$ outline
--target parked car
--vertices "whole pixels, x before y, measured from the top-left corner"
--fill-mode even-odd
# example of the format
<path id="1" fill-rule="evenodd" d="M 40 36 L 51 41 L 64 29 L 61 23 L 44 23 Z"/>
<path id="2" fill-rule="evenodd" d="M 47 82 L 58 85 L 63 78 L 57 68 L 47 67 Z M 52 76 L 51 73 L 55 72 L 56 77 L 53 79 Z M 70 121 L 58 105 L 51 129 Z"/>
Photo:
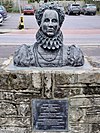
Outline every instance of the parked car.
<path id="1" fill-rule="evenodd" d="M 80 8 L 80 4 L 68 4 L 67 9 L 68 15 L 75 14 L 80 15 L 80 10 L 81 12 Z"/>
<path id="2" fill-rule="evenodd" d="M 7 17 L 7 12 L 4 6 L 0 5 L 0 13 L 3 17 L 3 19 L 6 19 Z"/>
<path id="3" fill-rule="evenodd" d="M 30 15 L 34 15 L 35 11 L 35 10 L 32 5 L 25 5 L 23 9 L 23 14 L 26 15 L 26 14 L 28 15 L 32 14 Z"/>
<path id="4" fill-rule="evenodd" d="M 81 13 L 85 15 L 88 14 L 92 15 L 96 15 L 96 11 L 97 9 L 95 4 L 84 4 L 86 5 L 82 6 L 81 11 Z"/>
<path id="5" fill-rule="evenodd" d="M 3 21 L 3 17 L 0 13 L 0 25 L 2 25 Z"/>

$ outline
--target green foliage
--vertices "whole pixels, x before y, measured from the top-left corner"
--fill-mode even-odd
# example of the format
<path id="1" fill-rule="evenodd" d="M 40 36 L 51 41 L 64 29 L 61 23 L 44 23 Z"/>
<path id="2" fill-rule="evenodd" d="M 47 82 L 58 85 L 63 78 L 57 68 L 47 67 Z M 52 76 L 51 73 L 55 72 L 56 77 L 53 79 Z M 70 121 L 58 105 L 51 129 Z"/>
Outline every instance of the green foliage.
<path id="1" fill-rule="evenodd" d="M 38 2 L 39 4 L 40 0 L 28 0 L 28 3 L 31 3 Z"/>
<path id="2" fill-rule="evenodd" d="M 33 3 L 38 0 L 28 0 L 28 3 Z"/>
<path id="3" fill-rule="evenodd" d="M 13 12 L 18 13 L 19 13 L 19 8 L 18 7 L 14 7 L 13 10 Z"/>
<path id="4" fill-rule="evenodd" d="M 13 2 L 12 0 L 5 0 L 7 1 L 3 1 L 2 4 L 5 8 L 6 8 L 7 12 L 12 12 L 14 3 Z"/>

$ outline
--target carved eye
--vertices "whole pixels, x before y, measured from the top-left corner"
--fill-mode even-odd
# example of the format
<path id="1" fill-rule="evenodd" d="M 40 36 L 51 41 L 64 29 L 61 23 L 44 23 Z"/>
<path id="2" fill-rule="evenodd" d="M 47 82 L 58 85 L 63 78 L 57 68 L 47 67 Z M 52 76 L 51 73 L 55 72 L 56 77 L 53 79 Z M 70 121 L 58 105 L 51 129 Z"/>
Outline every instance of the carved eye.
<path id="1" fill-rule="evenodd" d="M 45 21 L 43 22 L 49 22 L 50 21 L 49 18 L 47 18 L 43 20 Z"/>
<path id="2" fill-rule="evenodd" d="M 52 22 L 55 22 L 53 23 L 57 22 L 57 19 L 52 19 Z"/>

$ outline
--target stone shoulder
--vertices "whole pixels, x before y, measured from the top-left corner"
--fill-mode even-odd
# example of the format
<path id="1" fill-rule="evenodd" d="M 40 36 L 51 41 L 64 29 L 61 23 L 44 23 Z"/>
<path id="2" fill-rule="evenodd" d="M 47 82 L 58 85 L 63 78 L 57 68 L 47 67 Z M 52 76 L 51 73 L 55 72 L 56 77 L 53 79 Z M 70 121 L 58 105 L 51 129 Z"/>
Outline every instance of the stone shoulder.
<path id="1" fill-rule="evenodd" d="M 63 48 L 63 62 L 66 67 L 66 65 L 69 66 L 74 66 L 75 67 L 84 65 L 84 56 L 80 48 L 74 45 L 64 45 Z"/>
<path id="2" fill-rule="evenodd" d="M 23 45 L 19 47 L 20 48 L 16 50 L 14 56 L 13 60 L 14 58 L 14 64 L 17 66 L 27 67 L 28 66 L 34 66 L 35 61 L 34 57 L 33 48 L 34 46 L 33 45 L 29 45 L 23 44 Z"/>

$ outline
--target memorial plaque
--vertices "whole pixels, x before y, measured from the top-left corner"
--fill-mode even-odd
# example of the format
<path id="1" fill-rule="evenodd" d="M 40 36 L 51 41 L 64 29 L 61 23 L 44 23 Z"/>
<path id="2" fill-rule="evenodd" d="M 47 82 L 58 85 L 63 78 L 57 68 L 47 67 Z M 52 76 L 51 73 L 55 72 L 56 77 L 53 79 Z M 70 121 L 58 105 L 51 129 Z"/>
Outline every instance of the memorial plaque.
<path id="1" fill-rule="evenodd" d="M 67 131 L 68 129 L 68 101 L 66 100 L 33 100 L 33 108 L 32 106 L 33 110 L 32 114 L 33 120 L 33 130 L 44 130 L 49 131 L 47 130 L 54 131 Z"/>

